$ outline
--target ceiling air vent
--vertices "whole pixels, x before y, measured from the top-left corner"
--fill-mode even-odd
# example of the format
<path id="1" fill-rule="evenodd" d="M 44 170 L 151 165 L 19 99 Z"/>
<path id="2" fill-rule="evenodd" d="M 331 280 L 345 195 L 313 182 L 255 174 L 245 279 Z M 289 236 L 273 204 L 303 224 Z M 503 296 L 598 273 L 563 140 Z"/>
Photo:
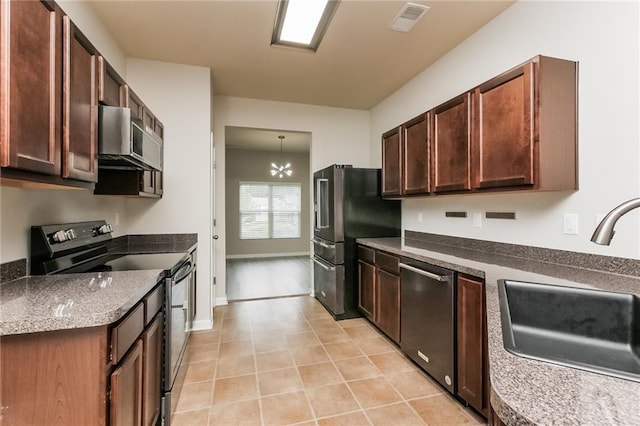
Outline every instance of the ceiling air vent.
<path id="1" fill-rule="evenodd" d="M 399 31 L 408 32 L 428 11 L 430 7 L 425 5 L 413 3 L 406 3 L 394 18 L 389 25 L 388 28 Z"/>

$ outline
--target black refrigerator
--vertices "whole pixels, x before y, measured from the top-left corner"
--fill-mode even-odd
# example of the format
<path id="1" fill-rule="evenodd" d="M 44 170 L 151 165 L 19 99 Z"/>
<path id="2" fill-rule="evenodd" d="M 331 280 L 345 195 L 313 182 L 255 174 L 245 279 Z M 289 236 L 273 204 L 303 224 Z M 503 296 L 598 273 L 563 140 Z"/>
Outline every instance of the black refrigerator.
<path id="1" fill-rule="evenodd" d="M 313 257 L 314 295 L 337 320 L 362 316 L 358 309 L 358 276 L 356 239 L 370 237 L 387 237 L 400 236 L 401 228 L 401 205 L 399 200 L 382 200 L 381 195 L 381 169 L 354 168 L 350 165 L 333 165 L 314 173 L 314 218 Z"/>

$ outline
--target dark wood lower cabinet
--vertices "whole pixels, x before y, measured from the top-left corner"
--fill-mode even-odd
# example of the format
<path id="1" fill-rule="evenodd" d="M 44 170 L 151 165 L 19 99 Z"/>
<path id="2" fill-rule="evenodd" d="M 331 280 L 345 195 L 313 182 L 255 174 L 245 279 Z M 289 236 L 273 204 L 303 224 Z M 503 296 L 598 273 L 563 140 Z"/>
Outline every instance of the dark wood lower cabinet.
<path id="1" fill-rule="evenodd" d="M 359 299 L 358 306 L 361 312 L 371 321 L 376 321 L 375 314 L 375 285 L 376 273 L 374 265 L 365 262 L 359 259 L 358 264 L 359 288 Z"/>
<path id="2" fill-rule="evenodd" d="M 145 426 L 152 426 L 156 424 L 160 416 L 161 404 L 159 396 L 162 392 L 162 385 L 161 374 L 157 373 L 162 370 L 163 317 L 161 313 L 158 313 L 149 328 L 145 332 L 142 337 L 143 349 L 144 349 L 143 364 L 144 371 L 143 378 L 143 405 L 144 409 L 142 423 Z"/>
<path id="3" fill-rule="evenodd" d="M 110 425 L 115 426 L 121 426 L 142 425 L 142 406 L 143 360 L 143 344 L 141 340 L 138 340 L 132 349 L 119 366 L 111 375 L 111 384 Z"/>
<path id="4" fill-rule="evenodd" d="M 377 305 L 377 321 L 379 328 L 387 334 L 390 338 L 396 342 L 400 342 L 400 277 L 396 275 L 377 268 L 376 274 L 377 282 L 377 295 L 376 299 L 380 302 Z"/>
<path id="5" fill-rule="evenodd" d="M 484 289 L 484 281 L 462 275 L 459 275 L 457 281 L 457 341 L 458 355 L 457 360 L 458 382 L 458 396 L 484 415 L 488 416 L 489 401 L 488 384 L 488 362 L 486 321 Z"/>
<path id="6" fill-rule="evenodd" d="M 363 246 L 358 246 L 359 294 L 358 306 L 361 312 L 375 325 L 396 343 L 400 343 L 400 281 L 398 265 L 400 261 L 398 257 L 385 252 L 379 251 Z"/>
<path id="7" fill-rule="evenodd" d="M 155 426 L 160 419 L 162 362 L 163 318 L 160 304 L 152 305 L 152 295 L 162 294 L 162 288 L 156 287 L 123 318 L 114 324 L 95 327 L 0 336 L 0 423 L 10 425 L 92 425 Z M 143 323 L 137 331 L 130 325 L 137 323 L 141 312 L 145 311 L 144 306 L 151 316 L 143 332 Z M 121 342 L 120 349 L 112 343 L 117 340 Z M 123 338 L 112 339 L 118 332 Z"/>
<path id="8" fill-rule="evenodd" d="M 105 398 L 107 371 L 107 327 L 97 327 L 49 332 L 12 335 L 0 337 L 0 419 L 2 424 L 11 425 L 51 425 L 55 424 L 102 425 L 106 424 L 106 409 Z"/>

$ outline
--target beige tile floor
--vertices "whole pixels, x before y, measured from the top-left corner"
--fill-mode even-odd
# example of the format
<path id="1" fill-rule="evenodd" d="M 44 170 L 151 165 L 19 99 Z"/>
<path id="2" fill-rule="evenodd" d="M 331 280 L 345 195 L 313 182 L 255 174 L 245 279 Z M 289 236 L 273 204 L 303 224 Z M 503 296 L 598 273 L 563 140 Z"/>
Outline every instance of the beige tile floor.
<path id="1" fill-rule="evenodd" d="M 404 356 L 395 345 L 363 318 L 335 322 L 317 300 L 307 296 L 240 302 L 215 308 L 213 330 L 192 333 L 186 356 L 186 374 L 173 418 L 173 425 L 327 425 L 482 425 L 485 421 L 471 410 L 462 406 Z"/>

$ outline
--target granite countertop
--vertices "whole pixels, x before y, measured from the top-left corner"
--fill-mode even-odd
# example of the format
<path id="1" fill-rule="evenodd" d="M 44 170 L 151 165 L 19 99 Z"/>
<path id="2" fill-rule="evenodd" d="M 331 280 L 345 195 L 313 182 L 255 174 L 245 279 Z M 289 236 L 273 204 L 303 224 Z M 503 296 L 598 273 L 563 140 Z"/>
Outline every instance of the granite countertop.
<path id="1" fill-rule="evenodd" d="M 140 301 L 162 278 L 164 271 L 160 269 L 50 275 L 39 275 L 25 276 L 0 284 L 0 336 L 106 325 L 117 321 Z M 151 234 L 149 235 L 128 235 L 112 239 L 108 245 L 108 253 L 116 256 L 134 254 L 179 253 L 191 253 L 197 248 L 197 234 Z M 25 258 L 5 265 L 7 270 L 18 269 L 24 274 L 26 262 Z"/>
<path id="2" fill-rule="evenodd" d="M 511 256 L 495 254 L 490 252 L 421 241 L 418 249 L 411 240 L 398 238 L 370 238 L 356 240 L 361 244 L 485 279 L 491 392 L 491 404 L 497 415 L 508 425 L 640 425 L 640 383 L 520 357 L 507 352 L 503 345 L 498 296 L 497 279 L 507 279 L 590 288 L 629 293 L 640 296 L 640 277 L 616 274 Z"/>
<path id="3" fill-rule="evenodd" d="M 106 325 L 118 320 L 141 300 L 162 278 L 163 270 L 104 272 L 62 275 L 28 276 L 0 285 L 0 336 Z"/>

